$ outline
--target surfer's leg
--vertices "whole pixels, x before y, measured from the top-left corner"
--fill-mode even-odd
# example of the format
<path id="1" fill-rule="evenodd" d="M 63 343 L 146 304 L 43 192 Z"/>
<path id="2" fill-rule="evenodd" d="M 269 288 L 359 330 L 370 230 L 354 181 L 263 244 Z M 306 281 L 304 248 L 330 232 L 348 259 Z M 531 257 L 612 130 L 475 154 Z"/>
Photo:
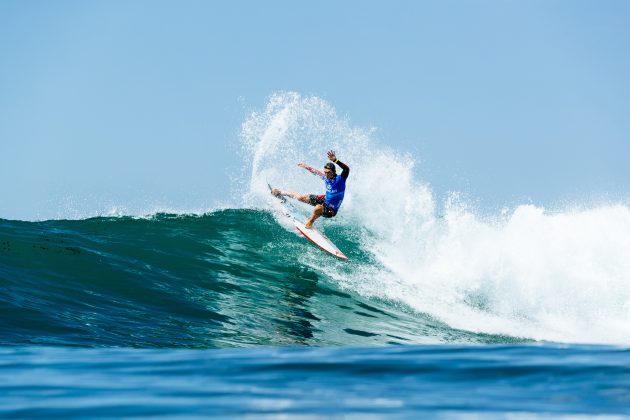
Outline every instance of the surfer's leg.
<path id="1" fill-rule="evenodd" d="M 310 229 L 311 228 L 315 220 L 320 217 L 323 213 L 324 209 L 324 205 L 319 204 L 317 205 L 316 205 L 312 215 L 310 219 L 305 223 L 305 228 Z"/>
<path id="2" fill-rule="evenodd" d="M 291 197 L 297 200 L 305 203 L 309 203 L 309 195 L 306 195 L 295 192 L 286 192 L 288 193 L 283 193 L 283 194 Z"/>
<path id="3" fill-rule="evenodd" d="M 309 199 L 309 195 L 305 195 L 295 192 L 287 192 L 279 190 L 274 188 L 273 190 L 272 188 L 272 194 L 278 197 L 281 196 L 288 196 L 297 200 L 308 204 L 310 202 Z"/>
<path id="4" fill-rule="evenodd" d="M 310 204 L 310 200 L 309 195 L 300 194 L 296 194 L 296 197 L 293 197 L 300 201 L 304 203 Z"/>

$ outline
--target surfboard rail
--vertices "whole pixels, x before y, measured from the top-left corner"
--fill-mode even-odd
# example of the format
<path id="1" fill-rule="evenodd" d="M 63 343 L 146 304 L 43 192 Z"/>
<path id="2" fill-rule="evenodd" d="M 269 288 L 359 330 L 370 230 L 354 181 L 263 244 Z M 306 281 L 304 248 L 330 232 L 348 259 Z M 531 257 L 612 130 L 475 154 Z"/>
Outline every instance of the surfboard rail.
<path id="1" fill-rule="evenodd" d="M 339 250 L 329 238 L 328 238 L 322 233 L 312 228 L 307 230 L 304 225 L 294 220 L 294 223 L 297 229 L 303 236 L 323 250 L 341 259 L 348 260 L 348 257 Z M 323 241 L 320 239 L 313 239 L 313 233 L 315 233 L 322 237 Z"/>

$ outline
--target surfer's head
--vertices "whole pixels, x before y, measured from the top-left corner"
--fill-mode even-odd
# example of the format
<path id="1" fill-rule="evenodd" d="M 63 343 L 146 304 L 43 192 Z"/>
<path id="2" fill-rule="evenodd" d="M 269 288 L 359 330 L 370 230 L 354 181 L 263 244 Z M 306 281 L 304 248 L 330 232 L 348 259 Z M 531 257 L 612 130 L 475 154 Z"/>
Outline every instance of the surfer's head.
<path id="1" fill-rule="evenodd" d="M 325 164 L 324 169 L 324 173 L 326 177 L 331 179 L 335 177 L 336 175 L 336 170 L 335 165 L 331 162 L 329 162 Z"/>

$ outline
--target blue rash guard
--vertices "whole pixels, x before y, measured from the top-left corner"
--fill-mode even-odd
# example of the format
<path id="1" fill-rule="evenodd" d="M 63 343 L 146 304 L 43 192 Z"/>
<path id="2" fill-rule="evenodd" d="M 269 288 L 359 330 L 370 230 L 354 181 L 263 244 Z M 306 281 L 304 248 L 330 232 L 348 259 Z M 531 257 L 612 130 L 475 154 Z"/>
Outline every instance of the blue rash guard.
<path id="1" fill-rule="evenodd" d="M 325 182 L 326 186 L 326 191 L 324 204 L 336 212 L 341 205 L 344 197 L 346 185 L 346 180 L 349 174 L 349 167 L 340 161 L 335 162 L 343 169 L 342 173 L 330 181 L 326 176 L 322 176 L 322 178 Z"/>

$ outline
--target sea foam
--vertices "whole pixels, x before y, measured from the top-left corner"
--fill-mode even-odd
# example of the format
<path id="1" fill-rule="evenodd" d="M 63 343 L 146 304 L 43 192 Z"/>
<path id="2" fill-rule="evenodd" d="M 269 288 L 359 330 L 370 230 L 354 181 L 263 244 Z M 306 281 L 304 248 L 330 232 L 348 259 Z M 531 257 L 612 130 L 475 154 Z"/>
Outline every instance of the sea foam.
<path id="1" fill-rule="evenodd" d="M 385 299 L 431 316 L 457 329 L 549 341 L 592 343 L 630 343 L 630 241 L 630 209 L 621 203 L 548 210 L 536 204 L 518 205 L 494 215 L 480 214 L 455 194 L 436 198 L 427 183 L 416 177 L 414 169 L 417 158 L 378 143 L 373 128 L 353 127 L 349 119 L 338 115 L 333 106 L 323 99 L 291 92 L 273 94 L 264 109 L 252 113 L 242 125 L 241 136 L 243 154 L 249 171 L 244 183 L 244 205 L 269 207 L 270 203 L 267 182 L 284 189 L 308 193 L 323 193 L 322 182 L 295 166 L 301 162 L 323 167 L 328 149 L 336 150 L 339 158 L 352 167 L 345 198 L 340 214 L 334 219 L 317 222 L 325 229 L 331 225 L 343 226 L 348 234 L 373 256 L 370 264 L 341 265 L 322 262 L 327 256 L 305 257 L 304 262 L 324 271 L 341 286 L 366 296 Z"/>

